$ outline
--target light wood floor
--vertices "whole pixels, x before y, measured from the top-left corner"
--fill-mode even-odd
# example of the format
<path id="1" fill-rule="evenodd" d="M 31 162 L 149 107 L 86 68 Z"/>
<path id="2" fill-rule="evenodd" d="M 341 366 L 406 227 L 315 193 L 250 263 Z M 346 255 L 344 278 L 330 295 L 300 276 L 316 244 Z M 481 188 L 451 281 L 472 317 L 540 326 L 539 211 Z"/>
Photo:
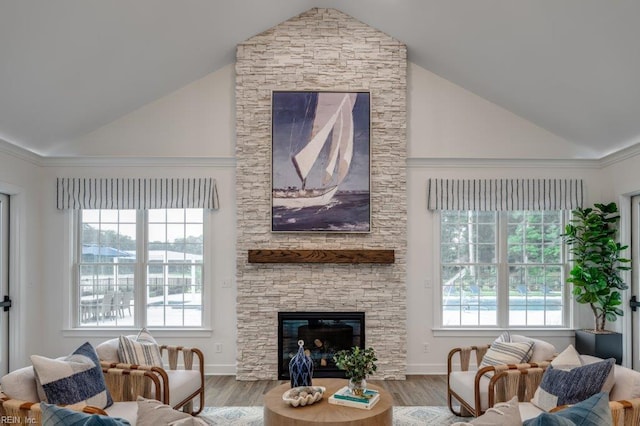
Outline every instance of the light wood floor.
<path id="1" fill-rule="evenodd" d="M 286 382 L 277 380 L 239 381 L 233 376 L 206 376 L 205 406 L 263 406 L 263 395 L 276 386 Z M 411 375 L 405 380 L 384 380 L 380 381 L 372 380 L 368 382 L 385 389 L 393 396 L 393 406 L 446 406 L 446 376 Z"/>

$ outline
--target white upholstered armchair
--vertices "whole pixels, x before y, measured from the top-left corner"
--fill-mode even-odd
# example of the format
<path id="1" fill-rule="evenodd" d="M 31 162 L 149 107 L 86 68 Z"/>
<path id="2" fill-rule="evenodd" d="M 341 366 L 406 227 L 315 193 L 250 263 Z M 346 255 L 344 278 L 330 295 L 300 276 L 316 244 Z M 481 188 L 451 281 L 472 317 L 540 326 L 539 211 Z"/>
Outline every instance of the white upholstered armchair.
<path id="1" fill-rule="evenodd" d="M 503 400 L 497 392 L 501 392 L 503 388 L 495 386 L 495 378 L 500 372 L 508 370 L 519 370 L 533 368 L 545 368 L 556 353 L 556 348 L 549 343 L 541 340 L 505 333 L 490 345 L 475 346 L 455 348 L 449 352 L 447 364 L 447 399 L 450 410 L 458 416 L 478 416 L 485 412 L 490 405 L 490 401 L 495 402 Z"/>
<path id="2" fill-rule="evenodd" d="M 168 360 L 168 366 L 148 365 L 123 360 L 118 352 L 119 344 L 119 338 L 104 342 L 96 347 L 103 369 L 115 368 L 125 371 L 144 370 L 150 372 L 159 379 L 161 391 L 157 394 L 151 396 L 175 409 L 180 409 L 195 416 L 204 408 L 204 394 L 205 390 L 204 375 L 204 357 L 202 351 L 196 348 L 189 348 L 180 346 L 162 345 L 158 348 L 163 359 Z M 194 401 L 197 397 L 199 406 L 194 410 Z"/>

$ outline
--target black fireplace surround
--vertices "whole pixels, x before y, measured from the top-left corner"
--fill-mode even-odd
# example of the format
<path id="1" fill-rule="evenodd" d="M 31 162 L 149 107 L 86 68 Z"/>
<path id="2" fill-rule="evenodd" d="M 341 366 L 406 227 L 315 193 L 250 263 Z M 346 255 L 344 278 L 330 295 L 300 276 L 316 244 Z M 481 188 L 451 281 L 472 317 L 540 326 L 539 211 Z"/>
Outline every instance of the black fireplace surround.
<path id="1" fill-rule="evenodd" d="M 298 340 L 303 340 L 305 350 L 312 360 L 314 365 L 313 377 L 328 377 L 345 378 L 344 372 L 336 367 L 332 357 L 336 352 L 356 346 L 365 349 L 365 312 L 278 312 L 278 380 L 289 380 L 289 363 L 291 359 L 298 352 Z"/>

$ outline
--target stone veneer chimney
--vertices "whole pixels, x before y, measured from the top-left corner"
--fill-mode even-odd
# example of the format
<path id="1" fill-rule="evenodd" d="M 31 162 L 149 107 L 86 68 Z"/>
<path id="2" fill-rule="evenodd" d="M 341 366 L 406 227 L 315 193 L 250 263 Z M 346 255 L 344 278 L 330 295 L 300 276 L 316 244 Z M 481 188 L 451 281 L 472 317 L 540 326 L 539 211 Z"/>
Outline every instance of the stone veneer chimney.
<path id="1" fill-rule="evenodd" d="M 314 8 L 238 45 L 236 66 L 237 202 L 237 378 L 241 380 L 277 379 L 277 311 L 364 311 L 366 316 L 366 345 L 375 348 L 379 358 L 377 378 L 405 379 L 406 370 L 406 239 L 407 214 L 406 191 L 406 76 L 406 45 L 334 9 Z M 371 232 L 367 234 L 300 233 L 292 234 L 271 233 L 271 95 L 273 90 L 350 91 L 370 91 L 371 104 Z M 249 264 L 246 252 L 252 249 L 395 249 L 395 263 L 390 265 L 360 264 Z"/>

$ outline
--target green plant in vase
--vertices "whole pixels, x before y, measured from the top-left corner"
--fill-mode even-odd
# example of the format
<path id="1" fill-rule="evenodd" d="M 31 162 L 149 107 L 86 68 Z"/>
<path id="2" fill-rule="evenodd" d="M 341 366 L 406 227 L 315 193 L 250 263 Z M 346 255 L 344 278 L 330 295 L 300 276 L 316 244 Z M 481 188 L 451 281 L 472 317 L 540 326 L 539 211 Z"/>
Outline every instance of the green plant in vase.
<path id="1" fill-rule="evenodd" d="M 566 226 L 563 236 L 569 248 L 569 253 L 573 255 L 573 266 L 570 272 L 570 276 L 566 281 L 573 284 L 573 293 L 578 303 L 590 305 L 594 317 L 595 331 L 600 333 L 605 332 L 606 321 L 614 321 L 624 313 L 619 307 L 623 304 L 621 291 L 628 289 L 619 272 L 631 269 L 627 265 L 631 260 L 622 257 L 622 252 L 628 248 L 616 241 L 617 225 L 620 218 L 616 203 L 607 204 L 595 204 L 593 208 L 578 208 L 572 212 L 573 216 L 570 224 Z"/>
<path id="2" fill-rule="evenodd" d="M 378 369 L 375 363 L 377 359 L 373 348 L 362 349 L 356 345 L 350 349 L 337 352 L 334 357 L 334 361 L 338 369 L 344 370 L 347 378 L 349 378 L 349 387 L 354 394 L 362 396 L 366 388 L 366 378 Z"/>

